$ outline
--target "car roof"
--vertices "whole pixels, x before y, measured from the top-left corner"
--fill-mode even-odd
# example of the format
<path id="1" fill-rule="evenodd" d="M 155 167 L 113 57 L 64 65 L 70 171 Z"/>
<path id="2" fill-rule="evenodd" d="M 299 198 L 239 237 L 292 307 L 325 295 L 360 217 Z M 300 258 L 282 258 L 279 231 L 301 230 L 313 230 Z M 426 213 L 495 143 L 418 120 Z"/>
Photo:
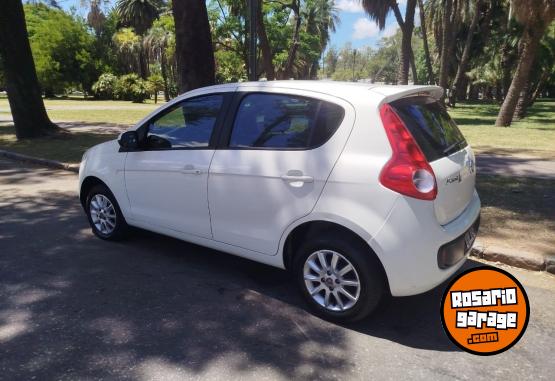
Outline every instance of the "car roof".
<path id="1" fill-rule="evenodd" d="M 181 96 L 178 98 L 187 97 L 197 92 L 207 93 L 221 91 L 262 91 L 272 89 L 286 89 L 312 91 L 331 95 L 347 99 L 356 99 L 362 95 L 367 95 L 370 90 L 373 95 L 383 99 L 391 98 L 395 98 L 416 93 L 424 92 L 436 98 L 441 97 L 443 91 L 440 87 L 434 86 L 406 85 L 389 85 L 354 82 L 347 82 L 324 80 L 289 80 L 267 81 L 263 81 L 231 83 L 211 86 L 193 90 Z"/>

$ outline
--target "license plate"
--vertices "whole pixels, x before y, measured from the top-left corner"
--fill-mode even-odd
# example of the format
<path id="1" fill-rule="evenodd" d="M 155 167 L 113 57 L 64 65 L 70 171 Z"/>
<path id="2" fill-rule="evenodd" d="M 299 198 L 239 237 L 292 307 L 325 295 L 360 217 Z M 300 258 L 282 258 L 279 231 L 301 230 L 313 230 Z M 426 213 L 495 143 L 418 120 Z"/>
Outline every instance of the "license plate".
<path id="1" fill-rule="evenodd" d="M 474 242 L 476 238 L 476 232 L 474 226 L 473 226 L 465 233 L 464 237 L 465 247 L 465 252 L 466 252 L 471 249 Z"/>

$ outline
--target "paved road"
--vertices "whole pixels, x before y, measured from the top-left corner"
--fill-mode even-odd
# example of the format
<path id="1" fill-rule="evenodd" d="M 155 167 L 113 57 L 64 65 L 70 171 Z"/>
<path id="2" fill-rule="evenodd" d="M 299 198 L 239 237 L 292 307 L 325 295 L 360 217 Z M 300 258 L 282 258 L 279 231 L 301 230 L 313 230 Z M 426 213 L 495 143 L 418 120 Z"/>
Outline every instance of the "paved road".
<path id="1" fill-rule="evenodd" d="M 531 300 L 531 319 L 527 332 L 519 343 L 509 351 L 494 357 L 479 357 L 462 352 L 448 340 L 442 330 L 438 312 L 443 286 L 420 296 L 394 299 L 377 314 L 363 322 L 346 326 L 334 325 L 312 316 L 305 310 L 288 277 L 284 272 L 158 235 L 138 232 L 124 243 L 107 243 L 93 237 L 76 198 L 76 176 L 70 173 L 26 166 L 0 159 L 0 380 L 33 379 L 47 380 L 104 379 L 165 380 L 190 379 L 255 380 L 324 379 L 366 380 L 371 379 L 551 379 L 555 365 L 555 297 L 555 276 L 510 269 L 524 284 Z"/>

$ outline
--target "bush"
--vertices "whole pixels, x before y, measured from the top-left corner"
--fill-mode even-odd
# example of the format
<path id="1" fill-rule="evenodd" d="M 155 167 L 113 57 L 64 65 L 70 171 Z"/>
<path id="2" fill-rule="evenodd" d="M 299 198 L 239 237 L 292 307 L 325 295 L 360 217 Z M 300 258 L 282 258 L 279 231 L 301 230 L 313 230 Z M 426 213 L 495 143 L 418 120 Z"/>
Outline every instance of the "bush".
<path id="1" fill-rule="evenodd" d="M 98 78 L 97 82 L 94 83 L 92 87 L 92 91 L 95 97 L 99 99 L 103 99 L 107 100 L 110 99 L 114 99 L 116 87 L 117 87 L 118 78 L 114 75 L 110 73 L 104 73 Z"/>
<path id="2" fill-rule="evenodd" d="M 128 74 L 120 77 L 117 81 L 115 89 L 114 94 L 117 99 L 132 101 L 135 103 L 141 103 L 150 96 L 147 89 L 147 84 L 136 74 Z"/>

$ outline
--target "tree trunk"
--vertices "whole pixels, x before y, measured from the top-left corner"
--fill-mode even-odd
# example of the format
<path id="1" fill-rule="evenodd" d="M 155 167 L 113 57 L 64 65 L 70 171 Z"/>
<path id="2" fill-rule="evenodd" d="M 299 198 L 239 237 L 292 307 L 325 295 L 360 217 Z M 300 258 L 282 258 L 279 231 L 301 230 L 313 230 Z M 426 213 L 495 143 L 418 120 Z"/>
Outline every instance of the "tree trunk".
<path id="1" fill-rule="evenodd" d="M 392 5 L 394 13 L 402 33 L 402 39 L 399 59 L 400 59 L 398 75 L 397 76 L 398 84 L 404 85 L 408 85 L 409 70 L 411 63 L 411 55 L 413 55 L 411 43 L 414 26 L 414 18 L 416 3 L 417 0 L 408 0 L 407 2 L 405 14 L 405 19 L 403 20 L 397 3 L 393 1 Z M 414 66 L 413 74 L 415 83 L 417 81 L 415 68 Z"/>
<path id="2" fill-rule="evenodd" d="M 262 57 L 262 65 L 265 73 L 268 80 L 275 80 L 275 69 L 273 63 L 273 59 L 270 44 L 268 39 L 264 22 L 264 19 L 262 7 L 262 0 L 258 0 L 257 13 L 256 17 L 257 25 L 257 29 L 260 46 L 260 49 Z"/>
<path id="3" fill-rule="evenodd" d="M 292 43 L 290 47 L 286 64 L 280 76 L 282 80 L 283 79 L 288 79 L 292 78 L 293 72 L 293 66 L 297 51 L 300 43 L 299 38 L 301 24 L 300 9 L 300 5 L 298 0 L 293 0 L 291 7 L 293 12 L 295 16 L 295 25 Z"/>
<path id="4" fill-rule="evenodd" d="M 468 88 L 469 80 L 468 76 L 465 74 L 463 74 L 460 83 L 459 87 L 458 85 L 456 96 L 457 96 L 457 100 L 466 100 L 467 96 L 467 92 Z"/>
<path id="5" fill-rule="evenodd" d="M 161 75 L 163 80 L 164 92 L 164 98 L 167 103 L 170 99 L 168 85 L 167 63 L 166 54 L 164 50 L 166 48 L 162 47 L 161 50 L 160 56 L 161 64 Z"/>
<path id="6" fill-rule="evenodd" d="M 536 55 L 541 37 L 546 27 L 540 24 L 534 25 L 526 25 L 520 43 L 520 56 L 514 76 L 498 115 L 495 126 L 510 126 L 521 91 L 528 81 L 530 70 Z"/>
<path id="7" fill-rule="evenodd" d="M 139 55 L 138 59 L 139 67 L 139 74 L 141 78 L 141 79 L 146 80 L 149 74 L 148 73 L 148 68 L 147 55 L 144 48 L 142 41 L 142 35 L 141 38 L 141 42 L 139 45 Z"/>
<path id="8" fill-rule="evenodd" d="M 417 71 L 414 54 L 412 47 L 411 45 L 410 54 L 410 64 L 413 82 L 414 84 L 418 84 L 418 80 Z"/>
<path id="9" fill-rule="evenodd" d="M 418 3 L 420 15 L 421 25 L 423 44 L 424 53 L 425 57 L 425 61 L 427 72 L 427 80 L 430 85 L 435 84 L 434 78 L 433 71 L 428 43 L 426 21 L 423 0 L 418 0 Z"/>
<path id="10" fill-rule="evenodd" d="M 544 70 L 540 78 L 527 103 L 526 107 L 530 107 L 536 100 L 543 89 L 549 77 L 549 72 L 546 70 Z"/>
<path id="11" fill-rule="evenodd" d="M 452 5 L 453 0 L 445 0 L 444 5 L 442 23 L 441 55 L 440 60 L 439 86 L 446 90 L 448 86 L 448 69 L 449 64 L 451 48 L 453 44 L 452 37 L 453 38 L 451 17 L 452 9 L 453 3 Z M 445 98 L 445 92 L 441 99 L 444 100 Z"/>
<path id="12" fill-rule="evenodd" d="M 529 77 L 523 85 L 518 98 L 513 115 L 513 120 L 519 120 L 524 118 L 526 111 L 527 105 L 529 98 L 529 94 L 530 84 Z"/>
<path id="13" fill-rule="evenodd" d="M 452 83 L 451 89 L 449 95 L 449 103 L 451 107 L 455 107 L 458 90 L 466 70 L 467 65 L 470 57 L 470 51 L 472 44 L 473 37 L 480 18 L 482 4 L 482 0 L 476 0 L 475 11 L 467 34 L 462 56 L 454 79 Z"/>
<path id="14" fill-rule="evenodd" d="M 4 0 L 0 14 L 0 58 L 2 59 L 8 98 L 15 127 L 16 135 L 18 139 L 37 137 L 55 131 L 56 127 L 50 120 L 46 112 L 41 95 L 27 32 L 23 7 L 21 0 Z"/>
<path id="15" fill-rule="evenodd" d="M 173 15 L 175 24 L 176 44 L 176 52 L 179 92 L 181 93 L 198 88 L 215 84 L 215 64 L 211 34 L 206 5 L 205 0 L 173 0 L 172 5 Z"/>

